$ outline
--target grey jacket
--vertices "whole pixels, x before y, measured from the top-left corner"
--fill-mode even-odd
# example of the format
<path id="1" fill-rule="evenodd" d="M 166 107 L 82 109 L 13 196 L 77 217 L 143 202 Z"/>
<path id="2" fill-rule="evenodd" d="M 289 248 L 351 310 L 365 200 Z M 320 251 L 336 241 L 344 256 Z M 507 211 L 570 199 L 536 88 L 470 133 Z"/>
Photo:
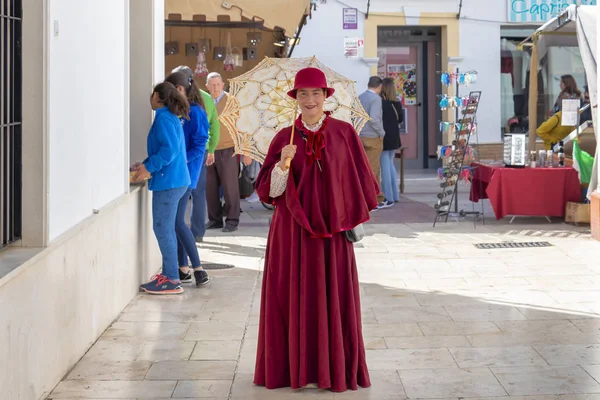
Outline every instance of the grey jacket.
<path id="1" fill-rule="evenodd" d="M 367 90 L 358 97 L 363 107 L 370 116 L 371 120 L 367 122 L 360 132 L 360 137 L 371 138 L 383 138 L 385 135 L 382 118 L 382 98 L 371 90 Z"/>

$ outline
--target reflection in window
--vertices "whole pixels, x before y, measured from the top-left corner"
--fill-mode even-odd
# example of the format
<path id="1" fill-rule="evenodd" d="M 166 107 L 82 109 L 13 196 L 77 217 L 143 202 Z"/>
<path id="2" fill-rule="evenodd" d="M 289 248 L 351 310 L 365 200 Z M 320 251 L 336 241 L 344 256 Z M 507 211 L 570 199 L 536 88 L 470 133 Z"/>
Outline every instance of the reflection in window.
<path id="1" fill-rule="evenodd" d="M 518 44 L 534 32 L 535 28 L 530 29 L 508 30 L 502 30 L 501 48 L 501 133 L 512 132 L 528 132 L 528 118 L 529 112 L 528 108 L 530 73 L 530 48 L 526 48 L 522 51 L 518 50 Z M 586 84 L 584 71 L 579 49 L 575 47 L 550 47 L 540 62 L 539 70 L 537 75 L 538 83 L 537 126 L 549 117 L 553 106 L 560 92 L 560 76 L 567 74 L 573 75 L 581 92 Z"/>

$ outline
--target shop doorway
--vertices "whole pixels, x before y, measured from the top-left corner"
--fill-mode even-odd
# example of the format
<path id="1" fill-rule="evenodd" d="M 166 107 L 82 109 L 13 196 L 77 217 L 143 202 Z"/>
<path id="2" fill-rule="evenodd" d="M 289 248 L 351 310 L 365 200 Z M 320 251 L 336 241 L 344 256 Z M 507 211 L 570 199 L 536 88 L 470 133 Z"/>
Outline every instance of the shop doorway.
<path id="1" fill-rule="evenodd" d="M 436 169 L 439 165 L 437 158 L 437 146 L 442 143 L 442 137 L 438 128 L 441 117 L 441 112 L 438 106 L 437 94 L 442 92 L 440 79 L 436 79 L 437 73 L 441 68 L 441 29 L 437 27 L 393 27 L 378 27 L 378 75 L 382 77 L 393 77 L 396 81 L 396 85 L 404 111 L 404 122 L 401 126 L 401 142 L 404 149 L 405 169 Z"/>

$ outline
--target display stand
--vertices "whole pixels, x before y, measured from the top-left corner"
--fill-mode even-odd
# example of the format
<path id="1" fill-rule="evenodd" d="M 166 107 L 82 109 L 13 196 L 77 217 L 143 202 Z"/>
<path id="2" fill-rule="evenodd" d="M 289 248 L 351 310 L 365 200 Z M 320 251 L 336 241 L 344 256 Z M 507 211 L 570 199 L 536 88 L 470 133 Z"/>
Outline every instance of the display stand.
<path id="1" fill-rule="evenodd" d="M 481 91 L 472 91 L 467 98 L 461 100 L 458 96 L 459 74 L 457 69 L 456 75 L 457 85 L 456 94 L 454 102 L 458 99 L 462 104 L 449 104 L 449 107 L 454 105 L 456 109 L 456 121 L 453 125 L 453 132 L 452 139 L 447 147 L 444 147 L 443 154 L 441 155 L 444 160 L 444 165 L 440 174 L 443 181 L 440 185 L 441 189 L 437 196 L 439 200 L 435 206 L 436 214 L 433 225 L 434 227 L 440 218 L 445 218 L 444 222 L 447 222 L 448 218 L 453 212 L 450 211 L 454 204 L 454 214 L 459 217 L 463 217 L 468 215 L 483 216 L 483 202 L 481 212 L 475 211 L 473 206 L 473 211 L 468 212 L 463 210 L 458 211 L 458 184 L 462 176 L 469 179 L 472 167 L 464 165 L 466 155 L 472 151 L 470 144 L 471 137 L 475 131 L 476 121 L 476 115 L 481 95 Z M 459 114 L 463 115 L 458 119 Z"/>

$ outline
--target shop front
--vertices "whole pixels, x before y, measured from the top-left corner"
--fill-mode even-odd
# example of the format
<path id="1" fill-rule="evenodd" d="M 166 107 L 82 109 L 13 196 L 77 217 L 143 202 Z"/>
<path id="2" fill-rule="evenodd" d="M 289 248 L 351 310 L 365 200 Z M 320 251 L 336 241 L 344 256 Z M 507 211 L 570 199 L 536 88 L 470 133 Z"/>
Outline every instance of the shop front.
<path id="1" fill-rule="evenodd" d="M 204 79 L 210 72 L 219 72 L 225 80 L 242 74 L 253 68 L 265 57 L 286 58 L 294 46 L 297 30 L 304 22 L 306 17 L 310 12 L 310 0 L 281 0 L 276 2 L 240 0 L 225 2 L 214 0 L 200 1 L 186 0 L 165 0 L 165 73 L 168 74 L 174 68 L 181 65 L 186 65 L 193 69 L 201 87 Z"/>
<path id="2" fill-rule="evenodd" d="M 365 20 L 365 58 L 373 58 L 378 61 L 370 65 L 370 75 L 393 78 L 404 110 L 404 121 L 401 127 L 401 137 L 405 167 L 409 169 L 421 169 L 436 168 L 440 165 L 437 156 L 438 146 L 445 142 L 439 127 L 442 120 L 453 118 L 452 113 L 442 110 L 439 106 L 439 96 L 454 90 L 442 87 L 440 79 L 440 72 L 447 70 L 453 58 L 459 55 L 458 26 L 455 14 L 434 14 L 420 13 L 419 19 L 411 21 L 404 16 L 374 15 Z"/>

